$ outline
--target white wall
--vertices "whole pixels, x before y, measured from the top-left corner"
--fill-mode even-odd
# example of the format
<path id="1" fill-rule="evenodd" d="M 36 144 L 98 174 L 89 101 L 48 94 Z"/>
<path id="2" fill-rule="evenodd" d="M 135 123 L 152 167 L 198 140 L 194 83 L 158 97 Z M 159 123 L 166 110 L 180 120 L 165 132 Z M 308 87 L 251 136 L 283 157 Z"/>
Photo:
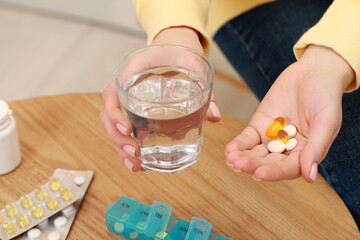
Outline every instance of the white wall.
<path id="1" fill-rule="evenodd" d="M 0 0 L 0 3 L 16 7 L 29 8 L 32 10 L 39 11 L 49 14 L 56 14 L 70 18 L 76 18 L 76 19 L 109 26 L 117 28 L 126 34 L 130 34 L 135 37 L 146 39 L 146 34 L 140 26 L 137 20 L 135 11 L 133 6 L 131 0 Z M 228 62 L 216 45 L 217 44 L 212 44 L 209 58 L 215 67 L 217 69 L 236 79 L 241 79 L 237 73 Z"/>
<path id="2" fill-rule="evenodd" d="M 136 16 L 131 0 L 0 0 L 0 3 L 10 6 L 28 8 L 32 10 L 39 11 L 50 14 L 58 14 L 67 17 L 77 18 L 82 20 L 96 22 L 118 27 L 127 30 L 140 37 L 145 37 L 145 33 L 139 25 Z"/>

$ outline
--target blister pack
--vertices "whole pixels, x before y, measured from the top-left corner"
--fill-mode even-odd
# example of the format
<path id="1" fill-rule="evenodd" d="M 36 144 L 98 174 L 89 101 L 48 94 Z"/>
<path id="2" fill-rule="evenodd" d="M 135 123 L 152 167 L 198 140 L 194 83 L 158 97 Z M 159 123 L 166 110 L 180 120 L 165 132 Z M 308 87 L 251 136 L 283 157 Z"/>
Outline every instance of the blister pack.
<path id="1" fill-rule="evenodd" d="M 8 240 L 28 231 L 24 238 L 33 240 L 35 239 L 66 239 L 67 232 L 64 238 L 58 234 L 53 238 L 49 237 L 48 234 L 44 234 L 44 230 L 50 228 L 51 226 L 64 229 L 68 225 L 70 230 L 71 223 L 65 216 L 74 217 L 92 177 L 92 171 L 76 171 L 57 169 L 45 184 L 38 186 L 31 192 L 22 196 L 16 202 L 7 204 L 4 209 L 0 210 L 0 239 Z M 65 215 L 60 218 L 60 214 Z M 38 228 L 34 229 L 35 225 Z"/>

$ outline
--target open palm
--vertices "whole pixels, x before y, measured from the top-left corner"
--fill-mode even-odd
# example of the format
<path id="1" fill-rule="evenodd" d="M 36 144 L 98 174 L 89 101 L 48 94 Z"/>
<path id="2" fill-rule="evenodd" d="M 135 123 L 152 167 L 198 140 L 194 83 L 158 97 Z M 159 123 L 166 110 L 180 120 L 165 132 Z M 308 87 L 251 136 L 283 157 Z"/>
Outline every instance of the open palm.
<path id="1" fill-rule="evenodd" d="M 340 130 L 342 118 L 342 109 L 341 104 L 343 91 L 346 86 L 343 81 L 343 76 L 329 63 L 309 64 L 306 60 L 291 64 L 278 78 L 268 92 L 250 121 L 248 126 L 243 132 L 227 145 L 226 150 L 227 163 L 233 167 L 234 171 L 252 174 L 255 180 L 276 181 L 286 179 L 293 179 L 302 175 L 309 182 L 315 181 L 317 172 L 317 166 L 325 157 L 332 143 Z M 294 125 L 297 129 L 296 139 L 298 143 L 294 149 L 280 153 L 270 153 L 267 149 L 268 140 L 265 135 L 267 128 L 277 116 L 283 116 L 288 124 Z"/>

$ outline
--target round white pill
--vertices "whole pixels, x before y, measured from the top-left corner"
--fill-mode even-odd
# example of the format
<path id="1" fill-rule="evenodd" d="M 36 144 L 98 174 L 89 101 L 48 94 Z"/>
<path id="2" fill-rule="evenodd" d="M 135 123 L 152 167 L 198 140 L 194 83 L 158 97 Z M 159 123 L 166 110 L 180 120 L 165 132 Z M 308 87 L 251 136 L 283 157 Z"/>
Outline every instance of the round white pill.
<path id="1" fill-rule="evenodd" d="M 61 239 L 61 235 L 60 232 L 56 231 L 51 232 L 48 236 L 48 240 L 59 240 Z"/>
<path id="2" fill-rule="evenodd" d="M 73 214 L 76 210 L 74 206 L 72 205 L 69 206 L 62 210 L 62 214 L 67 217 L 68 217 Z"/>
<path id="3" fill-rule="evenodd" d="M 61 217 L 57 217 L 54 221 L 54 224 L 56 228 L 62 228 L 66 226 L 67 224 L 67 218 L 63 216 L 59 216 Z"/>
<path id="4" fill-rule="evenodd" d="M 284 127 L 283 130 L 287 132 L 289 137 L 290 138 L 291 138 L 295 136 L 297 132 L 296 127 L 292 125 L 288 125 Z"/>
<path id="5" fill-rule="evenodd" d="M 34 229 L 30 229 L 27 234 L 28 238 L 31 240 L 36 240 L 40 239 L 41 233 L 41 231 L 37 228 L 32 228 Z"/>
<path id="6" fill-rule="evenodd" d="M 132 239 L 137 239 L 139 235 L 139 233 L 137 232 L 131 232 L 129 236 L 131 240 Z"/>
<path id="7" fill-rule="evenodd" d="M 116 222 L 114 225 L 114 228 L 117 233 L 123 233 L 124 231 L 124 224 Z"/>
<path id="8" fill-rule="evenodd" d="M 297 144 L 297 140 L 294 138 L 290 138 L 292 139 L 289 139 L 287 143 L 285 145 L 285 149 L 288 151 L 292 150 Z"/>
<path id="9" fill-rule="evenodd" d="M 267 146 L 268 150 L 272 153 L 280 153 L 284 151 L 285 149 L 285 144 L 282 142 L 278 140 L 272 140 L 274 141 L 269 142 Z"/>
<path id="10" fill-rule="evenodd" d="M 43 221 L 37 225 L 40 229 L 43 229 L 47 227 L 49 220 L 47 219 Z"/>
<path id="11" fill-rule="evenodd" d="M 73 182 L 78 186 L 82 186 L 80 185 L 84 184 L 85 181 L 85 177 L 81 175 L 77 176 L 73 179 Z"/>

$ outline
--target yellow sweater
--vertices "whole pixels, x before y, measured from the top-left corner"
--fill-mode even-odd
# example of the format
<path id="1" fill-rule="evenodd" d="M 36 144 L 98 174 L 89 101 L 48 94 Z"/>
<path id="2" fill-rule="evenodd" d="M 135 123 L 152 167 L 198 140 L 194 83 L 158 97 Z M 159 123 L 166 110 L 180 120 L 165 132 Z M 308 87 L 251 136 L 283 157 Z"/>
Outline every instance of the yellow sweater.
<path id="1" fill-rule="evenodd" d="M 211 38 L 221 26 L 231 19 L 246 11 L 272 0 L 133 0 L 137 15 L 140 23 L 148 35 L 148 43 L 150 43 L 160 31 L 166 28 L 176 26 L 187 26 L 196 29 L 202 35 L 204 40 L 202 44 L 206 51 L 211 41 Z M 322 45 L 331 48 L 345 59 L 355 71 L 356 77 L 356 82 L 354 82 L 348 87 L 347 91 L 351 91 L 357 89 L 360 84 L 360 0 L 335 0 L 331 5 L 319 22 L 305 33 L 294 46 L 294 53 L 297 59 L 299 59 L 308 45 L 313 44 Z"/>

